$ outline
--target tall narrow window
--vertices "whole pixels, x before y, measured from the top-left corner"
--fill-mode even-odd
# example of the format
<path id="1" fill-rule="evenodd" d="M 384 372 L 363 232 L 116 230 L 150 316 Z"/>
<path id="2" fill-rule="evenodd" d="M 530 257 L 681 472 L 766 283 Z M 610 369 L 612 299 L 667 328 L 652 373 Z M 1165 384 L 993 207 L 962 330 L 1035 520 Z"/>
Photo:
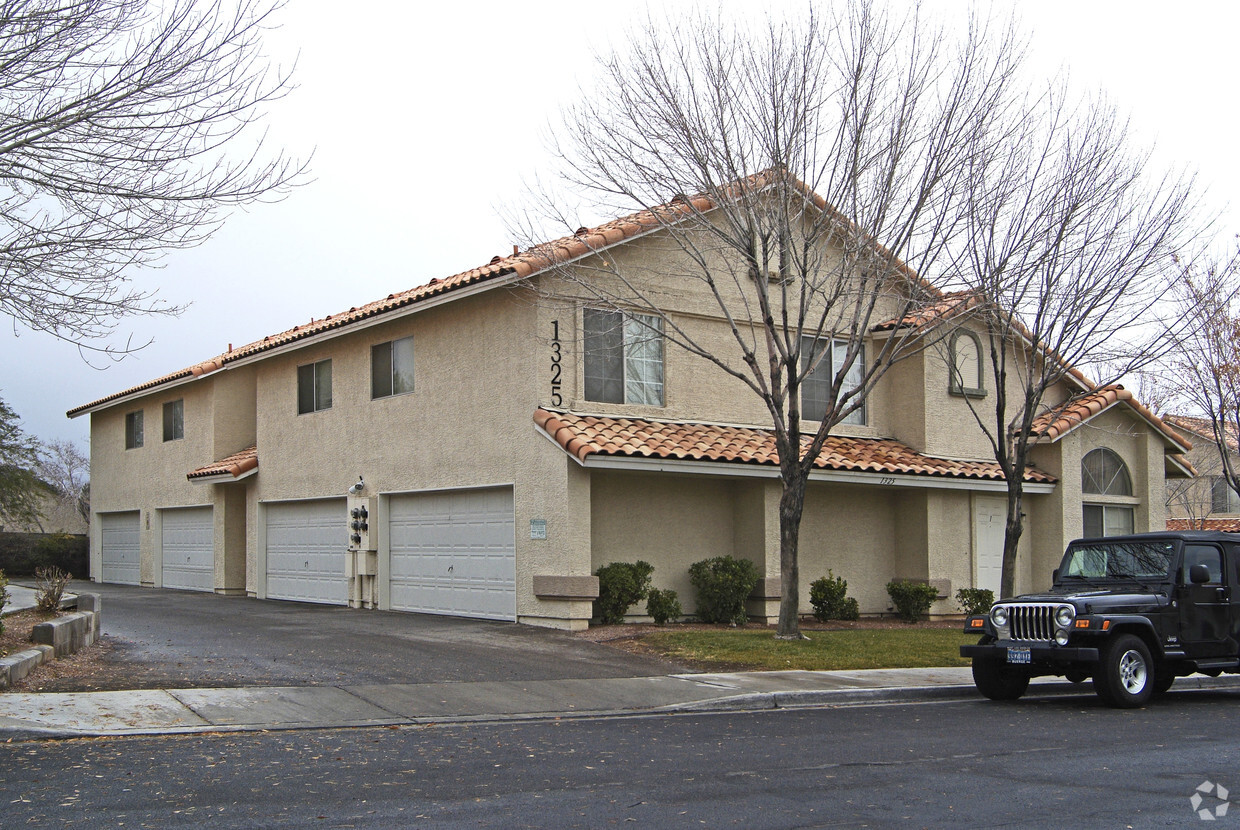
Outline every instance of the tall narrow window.
<path id="1" fill-rule="evenodd" d="M 139 410 L 134 412 L 127 413 L 125 417 L 125 445 L 126 449 L 142 448 L 144 441 L 144 424 L 143 411 Z"/>
<path id="2" fill-rule="evenodd" d="M 972 397 L 983 397 L 985 393 L 983 378 L 983 366 L 981 342 L 973 332 L 961 331 L 953 335 L 949 346 L 951 371 L 949 390 L 950 394 Z"/>
<path id="3" fill-rule="evenodd" d="M 1082 492 L 1087 496 L 1131 497 L 1133 493 L 1131 480 L 1125 462 L 1113 451 L 1106 448 L 1098 448 L 1086 454 L 1082 460 Z M 1088 502 L 1083 505 L 1083 532 L 1086 537 L 1097 537 L 1132 534 L 1135 527 L 1135 508 L 1125 504 Z"/>
<path id="4" fill-rule="evenodd" d="M 1225 476 L 1216 476 L 1211 478 L 1211 512 L 1221 514 L 1235 514 L 1240 513 L 1240 498 L 1230 486 Z"/>
<path id="5" fill-rule="evenodd" d="M 831 388 L 834 376 L 841 371 L 847 356 L 848 342 L 843 340 L 816 339 L 807 337 L 802 339 L 802 366 L 803 370 L 818 362 L 801 383 L 801 403 L 802 419 L 820 422 L 825 416 L 831 401 Z M 860 387 L 864 373 L 865 359 L 864 346 L 860 346 L 856 359 L 846 374 L 842 393 Z M 866 422 L 865 402 L 839 423 L 863 426 Z M 832 354 L 824 356 L 824 352 L 829 349 Z"/>
<path id="6" fill-rule="evenodd" d="M 414 392 L 414 358 L 413 337 L 408 337 L 377 344 L 372 347 L 372 399 Z"/>
<path id="7" fill-rule="evenodd" d="M 332 405 L 332 363 L 330 358 L 310 364 L 298 366 L 298 414 L 304 414 L 329 409 Z"/>
<path id="8" fill-rule="evenodd" d="M 583 313 L 585 396 L 587 400 L 612 403 L 642 404 L 663 406 L 664 392 L 662 319 L 653 316 L 592 309 L 585 309 Z"/>
<path id="9" fill-rule="evenodd" d="M 184 435 L 184 407 L 183 398 L 163 404 L 163 441 L 167 442 L 182 439 Z"/>

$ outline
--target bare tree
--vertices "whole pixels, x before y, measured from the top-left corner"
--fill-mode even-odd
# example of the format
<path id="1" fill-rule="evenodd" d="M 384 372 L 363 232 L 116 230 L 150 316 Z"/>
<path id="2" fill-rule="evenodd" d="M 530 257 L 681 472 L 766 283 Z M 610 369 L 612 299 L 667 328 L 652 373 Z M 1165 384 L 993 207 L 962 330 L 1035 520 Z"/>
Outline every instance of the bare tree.
<path id="1" fill-rule="evenodd" d="M 40 441 L 37 473 L 40 479 L 52 488 L 58 501 L 66 508 L 89 521 L 89 458 L 74 442 L 65 440 Z"/>
<path id="2" fill-rule="evenodd" d="M 1036 437 L 1034 420 L 1061 412 L 1085 395 L 1149 363 L 1168 348 L 1171 323 L 1160 303 L 1172 283 L 1177 252 L 1195 236 L 1191 179 L 1152 171 L 1147 153 L 1137 152 L 1114 108 L 1099 100 L 1072 101 L 1061 87 L 1025 101 L 1014 122 L 991 122 L 1006 132 L 1003 141 L 984 141 L 972 158 L 966 228 L 955 251 L 969 317 L 986 335 L 992 388 L 987 398 L 969 403 L 1005 475 L 1008 499 L 1001 588 L 1003 596 L 1013 595 L 1017 550 L 1023 531 L 1024 472 Z M 1092 373 L 1098 387 L 1085 379 Z"/>
<path id="3" fill-rule="evenodd" d="M 567 114 L 556 150 L 566 188 L 606 213 L 646 210 L 668 248 L 656 274 L 608 256 L 563 263 L 553 248 L 537 248 L 588 303 L 616 310 L 735 379 L 762 401 L 772 425 L 783 487 L 779 507 L 781 600 L 777 637 L 799 637 L 799 535 L 808 478 L 831 430 L 858 412 L 889 366 L 924 346 L 925 328 L 903 323 L 938 298 L 933 265 L 955 230 L 968 157 L 985 120 L 1006 105 L 1020 52 L 1008 31 L 990 32 L 980 23 L 955 40 L 913 15 L 899 20 L 866 3 L 850 3 L 840 17 L 790 22 L 771 20 L 758 32 L 722 19 L 701 16 L 648 27 L 630 38 L 626 51 L 603 58 L 600 92 L 587 92 Z M 676 312 L 675 293 L 686 288 L 708 299 L 728 334 L 722 346 Z M 548 197 L 539 206 L 560 228 L 575 229 L 578 217 Z M 890 336 L 874 338 L 873 328 L 891 321 Z M 525 226 L 527 238 L 547 238 Z"/>
<path id="4" fill-rule="evenodd" d="M 272 25 L 275 7 L 257 0 L 0 0 L 0 309 L 18 324 L 82 345 L 107 336 L 125 316 L 179 311 L 130 285 L 126 274 L 131 267 L 155 264 L 168 250 L 200 244 L 218 228 L 228 208 L 283 194 L 297 181 L 305 166 L 277 154 L 267 159 L 261 135 L 244 146 L 267 106 L 290 90 L 290 74 L 271 67 L 261 53 L 263 31 Z"/>
<path id="5" fill-rule="evenodd" d="M 1235 446 L 1240 435 L 1240 254 L 1239 250 L 1225 258 L 1205 256 L 1183 262 L 1179 273 L 1176 311 L 1185 324 L 1175 340 L 1175 350 L 1168 356 L 1166 376 L 1171 386 L 1171 400 L 1194 415 L 1204 417 L 1218 451 L 1217 473 L 1234 494 L 1240 495 L 1240 470 L 1228 446 Z"/>

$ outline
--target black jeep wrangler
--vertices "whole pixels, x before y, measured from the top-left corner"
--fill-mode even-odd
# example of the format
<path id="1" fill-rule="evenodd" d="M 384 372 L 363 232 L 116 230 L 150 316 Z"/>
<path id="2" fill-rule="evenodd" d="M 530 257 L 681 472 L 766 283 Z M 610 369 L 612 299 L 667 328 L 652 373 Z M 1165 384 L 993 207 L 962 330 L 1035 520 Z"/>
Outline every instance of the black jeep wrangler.
<path id="1" fill-rule="evenodd" d="M 971 658 L 974 683 L 981 693 L 992 700 L 1015 700 L 1023 695 L 1032 676 L 1059 675 L 1077 683 L 1092 677 L 1097 694 L 1112 707 L 1136 707 L 1170 688 L 1176 677 L 1192 674 L 1240 673 L 1240 534 L 1200 531 L 1183 531 L 1076 540 L 1070 544 L 1047 592 L 997 601 L 987 615 L 969 617 L 965 633 L 981 633 L 979 644 L 961 647 L 961 656 Z"/>

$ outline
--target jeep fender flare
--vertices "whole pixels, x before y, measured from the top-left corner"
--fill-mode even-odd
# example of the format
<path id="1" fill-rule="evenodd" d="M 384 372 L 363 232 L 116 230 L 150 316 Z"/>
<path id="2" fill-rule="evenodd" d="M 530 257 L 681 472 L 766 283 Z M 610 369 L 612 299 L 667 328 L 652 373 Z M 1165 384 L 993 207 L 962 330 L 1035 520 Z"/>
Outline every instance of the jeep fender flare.
<path id="1" fill-rule="evenodd" d="M 1108 639 L 1116 635 L 1126 633 L 1135 635 L 1141 638 L 1149 650 L 1152 658 L 1156 661 L 1162 660 L 1165 656 L 1163 645 L 1153 624 L 1147 617 L 1139 615 L 1104 615 L 1097 615 L 1095 624 L 1100 626 L 1105 621 L 1109 621 L 1111 625 L 1104 631 L 1095 629 L 1103 639 Z"/>

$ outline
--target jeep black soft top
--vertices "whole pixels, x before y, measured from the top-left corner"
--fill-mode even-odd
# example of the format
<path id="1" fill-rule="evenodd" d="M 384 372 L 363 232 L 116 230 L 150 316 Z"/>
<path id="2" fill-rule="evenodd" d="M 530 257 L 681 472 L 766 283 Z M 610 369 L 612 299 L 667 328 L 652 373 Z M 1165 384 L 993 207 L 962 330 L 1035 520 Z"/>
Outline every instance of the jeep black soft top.
<path id="1" fill-rule="evenodd" d="M 962 656 L 971 657 L 977 689 L 993 700 L 1013 700 L 1023 695 L 1032 676 L 1059 675 L 1078 683 L 1092 677 L 1097 694 L 1114 707 L 1142 706 L 1153 694 L 1165 692 L 1177 677 L 1199 672 L 1214 676 L 1240 672 L 1240 535 L 1213 531 L 1166 531 L 1154 533 L 1075 540 L 1068 546 L 1049 591 L 999 600 L 987 614 L 968 618 L 965 631 L 981 635 L 977 644 L 960 648 Z"/>

